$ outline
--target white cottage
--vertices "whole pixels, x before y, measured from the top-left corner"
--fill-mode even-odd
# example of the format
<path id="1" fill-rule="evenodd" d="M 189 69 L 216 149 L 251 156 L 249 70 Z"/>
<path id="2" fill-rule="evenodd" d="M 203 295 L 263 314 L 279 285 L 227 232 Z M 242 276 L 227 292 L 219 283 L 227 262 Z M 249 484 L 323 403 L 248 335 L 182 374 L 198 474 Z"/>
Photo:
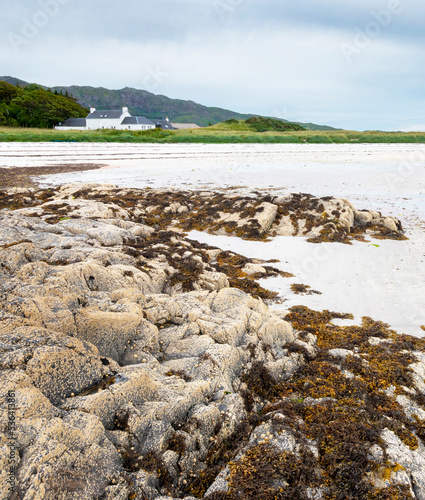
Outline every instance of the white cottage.
<path id="1" fill-rule="evenodd" d="M 55 127 L 58 130 L 94 130 L 105 129 L 128 130 L 134 131 L 156 129 L 156 124 L 144 117 L 137 116 L 133 117 L 129 112 L 127 107 L 124 107 L 120 110 L 97 110 L 91 106 L 89 115 L 85 118 L 71 118 Z"/>
<path id="2" fill-rule="evenodd" d="M 86 117 L 87 130 L 109 129 L 116 129 L 120 127 L 124 119 L 131 116 L 129 112 L 127 107 L 124 107 L 120 110 L 96 110 L 96 108 L 90 107 L 90 114 Z"/>

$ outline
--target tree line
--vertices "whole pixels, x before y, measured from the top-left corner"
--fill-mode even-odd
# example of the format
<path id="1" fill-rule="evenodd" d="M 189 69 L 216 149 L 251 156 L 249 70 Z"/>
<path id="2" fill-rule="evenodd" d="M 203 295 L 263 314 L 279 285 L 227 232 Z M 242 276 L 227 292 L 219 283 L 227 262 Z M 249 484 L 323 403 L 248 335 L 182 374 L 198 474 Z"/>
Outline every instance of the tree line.
<path id="1" fill-rule="evenodd" d="M 22 88 L 15 86 L 0 80 L 0 126 L 46 128 L 51 128 L 69 118 L 87 117 L 88 110 L 77 103 L 74 97 L 67 92 L 63 93 L 56 90 L 45 89 L 38 85 L 32 84 Z"/>

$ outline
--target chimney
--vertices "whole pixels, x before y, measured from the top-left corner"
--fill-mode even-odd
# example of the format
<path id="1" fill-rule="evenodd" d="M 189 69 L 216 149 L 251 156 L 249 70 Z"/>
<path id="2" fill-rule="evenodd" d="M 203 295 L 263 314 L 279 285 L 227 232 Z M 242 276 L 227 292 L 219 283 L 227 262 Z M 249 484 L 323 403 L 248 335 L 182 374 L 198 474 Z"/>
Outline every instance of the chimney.
<path id="1" fill-rule="evenodd" d="M 122 107 L 122 112 L 125 113 L 127 112 L 128 114 L 128 107 Z"/>
<path id="2" fill-rule="evenodd" d="M 169 117 L 168 116 L 165 118 L 168 123 L 169 121 Z"/>
<path id="3" fill-rule="evenodd" d="M 94 107 L 90 107 L 90 113 L 94 113 L 96 110 L 96 108 Z"/>

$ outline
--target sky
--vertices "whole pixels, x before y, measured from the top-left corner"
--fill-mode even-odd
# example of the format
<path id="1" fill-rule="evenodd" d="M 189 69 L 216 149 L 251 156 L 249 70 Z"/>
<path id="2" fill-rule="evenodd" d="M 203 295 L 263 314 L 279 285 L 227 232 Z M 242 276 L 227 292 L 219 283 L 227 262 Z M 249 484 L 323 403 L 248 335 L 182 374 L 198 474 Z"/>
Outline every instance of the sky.
<path id="1" fill-rule="evenodd" d="M 186 99 L 239 112 L 274 116 L 294 121 L 318 123 L 351 130 L 425 130 L 425 2 L 421 0 L 266 0 L 21 0 L 14 2 L 0 0 L 2 15 L 0 19 L 0 75 L 11 76 L 48 86 L 85 85 L 115 89 L 134 87 L 173 98 Z"/>

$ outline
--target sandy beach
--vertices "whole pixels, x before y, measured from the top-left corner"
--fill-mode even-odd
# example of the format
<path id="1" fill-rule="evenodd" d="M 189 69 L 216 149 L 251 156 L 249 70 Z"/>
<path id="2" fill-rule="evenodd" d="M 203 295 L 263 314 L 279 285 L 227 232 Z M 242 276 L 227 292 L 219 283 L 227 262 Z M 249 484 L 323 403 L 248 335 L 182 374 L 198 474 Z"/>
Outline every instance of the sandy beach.
<path id="1" fill-rule="evenodd" d="M 52 144 L 0 144 L 0 188 L 1 396 L 13 407 L 14 435 L 3 426 L 0 462 L 15 458 L 19 466 L 0 476 L 0 491 L 6 491 L 8 478 L 23 494 L 46 500 L 79 496 L 88 500 L 135 498 L 174 500 L 262 499 L 265 484 L 271 498 L 352 498 L 365 499 L 425 498 L 425 417 L 424 198 L 423 149 L 419 146 L 297 146 L 288 145 L 164 146 Z M 2 422 L 12 422 L 2 404 Z"/>
<path id="2" fill-rule="evenodd" d="M 280 236 L 267 243 L 244 241 L 234 237 L 214 236 L 197 232 L 190 233 L 191 238 L 252 257 L 267 259 L 279 259 L 281 268 L 294 274 L 293 280 L 274 278 L 262 281 L 263 286 L 280 293 L 285 301 L 277 307 L 286 309 L 296 304 L 306 305 L 315 309 L 327 309 L 354 314 L 356 323 L 365 315 L 387 323 L 400 333 L 422 336 L 421 325 L 425 325 L 425 147 L 421 145 L 289 145 L 199 145 L 57 144 L 0 144 L 0 167 L 36 167 L 87 164 L 105 165 L 100 169 L 38 177 L 41 186 L 52 186 L 70 182 L 96 182 L 128 187 L 164 187 L 188 189 L 236 188 L 242 193 L 254 190 L 270 190 L 274 193 L 301 192 L 322 196 L 333 196 L 347 199 L 358 209 L 372 209 L 401 219 L 408 241 L 354 242 L 353 246 L 336 243 L 310 244 L 301 237 Z M 289 288 L 291 283 L 305 283 L 322 294 L 296 295 Z"/>

